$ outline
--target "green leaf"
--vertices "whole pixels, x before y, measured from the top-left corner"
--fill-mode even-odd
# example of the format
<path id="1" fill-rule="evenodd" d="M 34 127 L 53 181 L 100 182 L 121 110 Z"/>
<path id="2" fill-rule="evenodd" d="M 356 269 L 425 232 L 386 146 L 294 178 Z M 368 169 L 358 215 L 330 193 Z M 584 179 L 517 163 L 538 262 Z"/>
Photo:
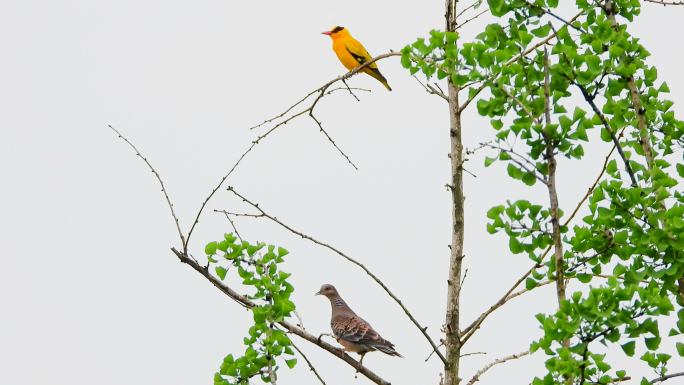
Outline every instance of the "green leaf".
<path id="1" fill-rule="evenodd" d="M 679 176 L 684 178 L 684 164 L 682 164 L 678 163 L 677 165 L 676 163 L 676 168 L 679 175 Z"/>
<path id="2" fill-rule="evenodd" d="M 661 339 L 660 337 L 654 337 L 650 338 L 645 338 L 645 344 L 649 350 L 654 350 L 658 349 L 659 345 L 660 345 Z"/>
<path id="3" fill-rule="evenodd" d="M 585 283 L 589 283 L 592 279 L 592 275 L 588 274 L 577 274 L 577 278 L 580 282 Z"/>
<path id="4" fill-rule="evenodd" d="M 491 13 L 495 16 L 500 17 L 507 13 L 508 9 L 505 4 L 505 0 L 487 0 Z"/>
<path id="5" fill-rule="evenodd" d="M 294 368 L 297 362 L 297 360 L 298 359 L 295 358 L 286 360 L 285 361 L 287 365 L 290 369 Z"/>
<path id="6" fill-rule="evenodd" d="M 227 272 L 227 271 L 228 270 L 221 266 L 216 266 L 215 269 L 216 273 L 222 281 L 223 279 L 224 281 Z"/>
<path id="7" fill-rule="evenodd" d="M 680 356 L 684 357 L 684 343 L 678 342 L 676 344 L 676 348 L 678 353 Z"/>
<path id="8" fill-rule="evenodd" d="M 537 180 L 533 173 L 525 173 L 522 178 L 523 183 L 524 183 L 529 186 L 534 186 Z"/>
<path id="9" fill-rule="evenodd" d="M 215 254 L 218 246 L 217 242 L 209 242 L 205 247 L 205 252 L 207 255 L 211 255 Z"/>
<path id="10" fill-rule="evenodd" d="M 635 345 L 636 345 L 635 341 L 631 341 L 621 345 L 622 349 L 627 355 L 631 357 L 634 356 L 635 352 Z"/>

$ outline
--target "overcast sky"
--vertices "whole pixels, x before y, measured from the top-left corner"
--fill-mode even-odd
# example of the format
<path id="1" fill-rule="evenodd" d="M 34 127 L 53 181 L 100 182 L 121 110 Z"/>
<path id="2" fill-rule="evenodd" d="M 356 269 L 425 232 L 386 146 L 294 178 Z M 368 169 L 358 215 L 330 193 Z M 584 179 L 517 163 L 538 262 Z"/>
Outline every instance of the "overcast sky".
<path id="1" fill-rule="evenodd" d="M 399 48 L 443 23 L 443 1 L 293 1 L 31 0 L 0 3 L 0 176 L 0 237 L 3 248 L 0 275 L 0 383 L 18 385 L 48 384 L 157 385 L 209 384 L 226 353 L 240 354 L 251 316 L 169 253 L 179 242 L 157 182 L 143 164 L 106 126 L 112 123 L 138 145 L 164 178 L 185 230 L 203 199 L 255 136 L 247 128 L 275 114 L 312 89 L 344 72 L 322 31 L 344 24 L 374 55 Z M 426 94 L 393 57 L 379 64 L 394 90 L 391 94 L 369 76 L 355 76 L 349 84 L 373 90 L 358 102 L 343 92 L 322 100 L 317 110 L 328 131 L 360 168 L 353 171 L 307 118 L 285 126 L 252 152 L 228 183 L 292 226 L 339 247 L 378 273 L 437 340 L 444 315 L 450 222 L 448 143 L 448 116 L 443 100 Z M 367 356 L 364 363 L 394 384 L 438 383 L 438 359 L 423 362 L 431 349 L 395 304 L 361 271 L 335 255 L 296 238 L 271 223 L 244 219 L 236 224 L 244 237 L 281 245 L 292 251 L 283 269 L 293 273 L 296 305 L 310 333 L 329 332 L 329 306 L 324 298 L 312 296 L 322 283 L 335 283 L 343 297 L 407 358 L 399 359 L 377 353 Z M 490 206 L 525 196 L 546 204 L 546 194 L 539 186 L 533 192 L 508 180 L 501 165 L 484 170 L 480 153 L 465 165 L 478 178 L 466 177 L 467 268 L 462 315 L 466 324 L 497 299 L 530 264 L 526 257 L 509 255 L 505 239 L 486 234 L 484 213 Z M 467 379 L 484 364 L 500 356 L 521 351 L 540 334 L 533 314 L 554 310 L 553 287 L 519 299 L 486 322 L 464 351 L 488 353 L 462 359 L 463 377 Z M 683 57 L 679 33 L 684 7 L 666 9 L 649 3 L 631 31 L 641 36 L 678 106 L 684 103 Z M 594 178 L 609 144 L 596 143 L 583 163 L 559 163 L 561 206 L 572 207 Z M 330 384 L 369 383 L 345 364 L 304 341 L 295 339 Z M 535 375 L 543 375 L 542 354 L 493 370 L 481 379 L 483 384 L 526 383 Z M 193 236 L 192 251 L 201 256 L 204 244 L 231 230 L 224 218 L 208 210 Z M 464 143 L 470 148 L 493 134 L 488 124 L 470 111 L 464 122 Z M 316 382 L 302 361 L 295 370 L 281 370 L 281 384 L 312 384 Z M 208 207 L 242 211 L 247 209 L 222 190 Z M 683 367 L 681 359 L 675 357 L 672 368 Z M 483 26 L 473 22 L 467 32 Z"/>

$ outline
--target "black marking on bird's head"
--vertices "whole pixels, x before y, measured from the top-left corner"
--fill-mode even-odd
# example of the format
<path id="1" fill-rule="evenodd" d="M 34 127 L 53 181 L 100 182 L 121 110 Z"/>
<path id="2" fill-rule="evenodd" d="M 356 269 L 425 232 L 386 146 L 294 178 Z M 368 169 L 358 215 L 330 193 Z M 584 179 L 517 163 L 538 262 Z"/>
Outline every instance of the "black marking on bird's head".
<path id="1" fill-rule="evenodd" d="M 331 33 L 336 33 L 341 31 L 344 30 L 344 27 L 340 26 L 337 26 L 331 30 Z"/>

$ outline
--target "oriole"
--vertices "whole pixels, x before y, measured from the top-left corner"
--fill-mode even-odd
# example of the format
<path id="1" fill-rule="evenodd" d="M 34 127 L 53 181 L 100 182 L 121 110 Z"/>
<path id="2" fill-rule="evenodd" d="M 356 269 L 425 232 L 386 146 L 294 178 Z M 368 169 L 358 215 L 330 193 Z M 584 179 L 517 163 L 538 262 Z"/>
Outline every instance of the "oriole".
<path id="1" fill-rule="evenodd" d="M 363 45 L 357 40 L 353 38 L 347 29 L 341 26 L 337 26 L 331 30 L 321 33 L 331 37 L 333 44 L 333 50 L 343 65 L 349 70 L 351 70 L 371 60 L 372 56 L 367 51 Z M 375 62 L 360 70 L 378 80 L 390 91 L 392 90 L 384 76 L 380 72 Z"/>

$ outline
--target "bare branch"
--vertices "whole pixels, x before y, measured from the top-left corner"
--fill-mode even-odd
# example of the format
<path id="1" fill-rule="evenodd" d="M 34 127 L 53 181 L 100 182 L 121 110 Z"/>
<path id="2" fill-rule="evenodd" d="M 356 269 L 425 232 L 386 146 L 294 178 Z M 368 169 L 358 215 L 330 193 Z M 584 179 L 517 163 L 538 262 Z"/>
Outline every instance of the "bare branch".
<path id="1" fill-rule="evenodd" d="M 550 284 L 556 282 L 553 280 L 548 280 L 541 282 L 537 283 L 535 287 L 531 289 L 527 289 L 527 288 L 514 292 L 507 296 L 505 300 L 507 302 L 514 298 L 527 293 L 533 290 Z"/>
<path id="2" fill-rule="evenodd" d="M 486 318 L 497 309 L 507 303 L 512 293 L 532 272 L 539 267 L 535 265 L 521 276 L 502 297 L 468 326 L 461 333 L 461 344 L 465 344 L 479 328 Z M 551 246 L 549 246 L 543 256 L 545 256 L 551 248 Z"/>
<path id="3" fill-rule="evenodd" d="M 468 19 L 457 25 L 458 26 L 454 29 L 457 30 L 461 28 L 465 25 L 474 20 L 478 18 L 489 11 L 489 8 L 486 8 L 474 16 Z"/>
<path id="4" fill-rule="evenodd" d="M 237 229 L 237 228 L 234 222 L 231 217 L 231 216 L 228 212 L 224 212 L 225 216 L 231 225 L 231 226 L 233 229 L 233 230 L 240 241 L 241 242 L 243 242 L 243 240 Z"/>
<path id="5" fill-rule="evenodd" d="M 658 4 L 665 6 L 682 5 L 684 5 L 684 1 L 674 1 L 656 0 L 644 0 L 651 3 Z"/>
<path id="6" fill-rule="evenodd" d="M 436 95 L 447 101 L 448 101 L 448 99 L 446 95 L 438 89 L 428 83 L 423 83 L 417 76 L 413 75 L 411 76 L 424 88 L 427 93 L 431 94 Z"/>
<path id="7" fill-rule="evenodd" d="M 168 192 L 162 179 L 159 174 L 156 170 L 151 164 L 145 156 L 139 151 L 135 145 L 124 136 L 115 128 L 111 125 L 107 126 L 116 133 L 118 137 L 124 141 L 131 149 L 133 149 L 137 156 L 142 159 L 151 171 L 155 176 L 161 187 L 161 190 L 166 200 L 168 206 L 170 210 L 171 215 L 175 223 L 181 243 L 183 246 L 186 244 L 184 235 L 180 228 L 178 216 L 175 212 L 174 206 L 169 196 Z"/>
<path id="8" fill-rule="evenodd" d="M 326 243 L 320 241 L 289 226 L 275 217 L 269 214 L 258 204 L 251 201 L 239 193 L 232 187 L 228 187 L 228 190 L 258 211 L 260 217 L 264 217 L 279 225 L 290 232 L 304 239 L 308 240 L 333 252 L 355 265 L 359 267 L 369 276 L 399 305 L 410 320 L 419 330 L 430 344 L 435 352 L 444 363 L 445 361 L 443 354 L 439 351 L 438 347 L 427 332 L 427 327 L 422 326 L 396 295 L 388 288 L 384 282 L 364 265 L 336 248 Z"/>
<path id="9" fill-rule="evenodd" d="M 677 372 L 679 373 L 674 373 L 656 378 L 650 381 L 651 384 L 654 384 L 658 382 L 662 382 L 672 378 L 684 376 L 684 372 Z"/>
<path id="10" fill-rule="evenodd" d="M 481 2 L 478 0 L 476 0 L 468 6 L 459 11 L 456 16 L 456 20 L 466 12 L 476 7 Z"/>
<path id="11" fill-rule="evenodd" d="M 482 375 L 493 367 L 497 365 L 529 355 L 531 351 L 527 350 L 525 351 L 500 358 L 488 364 L 476 372 L 476 374 L 468 381 L 467 385 L 471 385 L 475 384 L 479 380 Z"/>
<path id="12" fill-rule="evenodd" d="M 259 137 L 255 140 L 250 145 L 245 152 L 243 152 L 236 162 L 227 173 L 223 176 L 219 182 L 205 199 L 199 209 L 196 215 L 192 225 L 189 230 L 187 234 L 187 239 L 183 246 L 183 253 L 186 254 L 188 253 L 188 247 L 191 236 L 196 226 L 199 222 L 200 217 L 209 201 L 221 187 L 227 178 L 234 172 L 237 167 L 242 161 L 255 147 L 259 142 L 267 136 L 270 132 Z"/>
<path id="13" fill-rule="evenodd" d="M 332 345 L 307 332 L 301 328 L 286 321 L 282 321 L 277 323 L 286 329 L 289 333 L 294 334 L 316 345 L 342 360 L 373 382 L 379 385 L 391 385 L 388 381 L 384 380 L 372 371 L 345 353 L 343 350 Z M 203 276 L 218 289 L 243 307 L 249 309 L 255 307 L 255 303 L 245 296 L 238 293 L 210 273 L 208 269 L 200 265 L 194 260 L 176 249 L 172 247 L 171 251 L 179 258 L 180 262 L 187 264 Z"/>

